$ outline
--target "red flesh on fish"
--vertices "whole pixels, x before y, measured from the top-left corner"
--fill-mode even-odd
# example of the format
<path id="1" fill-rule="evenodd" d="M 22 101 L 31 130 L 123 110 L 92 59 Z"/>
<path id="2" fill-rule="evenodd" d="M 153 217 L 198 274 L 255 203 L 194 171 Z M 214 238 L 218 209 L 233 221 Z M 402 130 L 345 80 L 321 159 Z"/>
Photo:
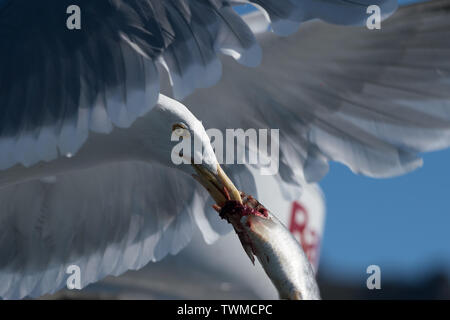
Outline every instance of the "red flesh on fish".
<path id="1" fill-rule="evenodd" d="M 241 193 L 243 203 L 242 204 L 237 201 L 228 199 L 222 207 L 214 205 L 214 209 L 219 212 L 220 217 L 226 220 L 232 225 L 240 240 L 243 247 L 253 264 L 255 260 L 254 257 L 257 253 L 250 239 L 242 225 L 241 221 L 242 217 L 254 215 L 263 218 L 268 218 L 268 210 L 255 199 L 251 196 L 248 196 L 242 192 Z M 250 224 L 250 221 L 246 222 Z"/>

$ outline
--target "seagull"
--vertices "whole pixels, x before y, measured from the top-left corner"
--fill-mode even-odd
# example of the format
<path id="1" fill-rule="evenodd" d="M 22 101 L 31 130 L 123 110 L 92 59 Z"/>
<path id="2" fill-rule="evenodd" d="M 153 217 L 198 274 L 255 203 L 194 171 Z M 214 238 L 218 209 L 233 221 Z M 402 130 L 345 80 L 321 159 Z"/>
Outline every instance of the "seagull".
<path id="1" fill-rule="evenodd" d="M 300 189 L 298 177 L 317 182 L 327 173 L 329 161 L 341 162 L 356 173 L 379 178 L 404 174 L 422 166 L 421 153 L 447 148 L 450 144 L 449 19 L 450 0 L 439 0 L 397 9 L 397 2 L 392 0 L 233 0 L 105 0 L 99 1 L 77 0 L 0 0 L 0 298 L 11 299 L 40 296 L 64 288 L 71 265 L 79 267 L 82 287 L 108 276 L 139 268 L 182 250 L 198 231 L 209 244 L 231 229 L 211 207 L 212 200 L 192 176 L 219 181 L 226 188 L 231 199 L 239 200 L 241 190 L 257 196 L 252 172 L 249 165 L 219 165 L 205 127 L 223 130 L 230 128 L 280 128 L 280 166 L 277 179 L 287 198 Z M 203 153 L 190 155 L 203 161 L 199 164 L 174 165 L 171 155 L 176 142 L 171 140 L 172 135 L 196 137 L 201 143 Z M 366 25 L 369 5 L 377 5 L 382 15 L 381 29 L 371 30 Z M 244 17 L 237 14 L 233 5 L 252 4 L 259 10 Z M 72 28 L 68 28 L 72 13 L 80 21 Z"/>

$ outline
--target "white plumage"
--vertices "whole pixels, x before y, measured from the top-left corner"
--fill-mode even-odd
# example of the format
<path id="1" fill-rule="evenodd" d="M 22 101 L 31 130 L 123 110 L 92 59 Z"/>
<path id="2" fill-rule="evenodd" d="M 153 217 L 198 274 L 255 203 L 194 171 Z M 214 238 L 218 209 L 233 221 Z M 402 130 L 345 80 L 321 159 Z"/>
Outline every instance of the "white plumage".
<path id="1" fill-rule="evenodd" d="M 449 25 L 448 1 L 437 1 L 405 8 L 383 23 L 381 31 L 370 31 L 363 27 L 341 27 L 310 19 L 319 18 L 334 23 L 356 25 L 365 24 L 367 4 L 378 3 L 386 17 L 396 10 L 396 1 L 340 1 L 262 0 L 254 1 L 265 13 L 246 16 L 250 29 L 225 1 L 150 0 L 78 1 L 84 15 L 83 32 L 73 34 L 55 27 L 56 18 L 67 1 L 34 1 L 7 0 L 0 3 L 0 21 L 3 38 L 0 43 L 0 296 L 4 298 L 34 297 L 60 289 L 65 285 L 67 265 L 76 264 L 82 269 L 82 286 L 112 274 L 117 275 L 178 252 L 189 242 L 194 232 L 201 231 L 206 241 L 211 242 L 229 229 L 209 207 L 211 202 L 190 176 L 173 168 L 170 158 L 172 125 L 181 121 L 210 148 L 204 128 L 279 128 L 281 155 L 279 180 L 287 198 L 298 189 L 297 174 L 315 182 L 326 174 L 329 160 L 341 161 L 356 172 L 375 177 L 384 177 L 406 173 L 422 165 L 419 153 L 449 147 Z M 228 167 L 227 171 L 239 189 L 256 194 L 253 176 L 245 165 Z M 40 18 L 32 32 L 25 29 L 21 15 Z M 273 30 L 292 37 L 282 38 L 267 32 L 268 22 L 265 17 L 270 17 Z M 159 93 L 182 100 L 187 108 Z M 208 151 L 206 162 L 214 163 L 214 155 Z M 254 69 L 240 66 L 234 60 L 248 66 L 260 65 Z M 191 168 L 181 166 L 184 173 L 191 173 Z M 233 58 L 217 56 L 220 51 Z"/>

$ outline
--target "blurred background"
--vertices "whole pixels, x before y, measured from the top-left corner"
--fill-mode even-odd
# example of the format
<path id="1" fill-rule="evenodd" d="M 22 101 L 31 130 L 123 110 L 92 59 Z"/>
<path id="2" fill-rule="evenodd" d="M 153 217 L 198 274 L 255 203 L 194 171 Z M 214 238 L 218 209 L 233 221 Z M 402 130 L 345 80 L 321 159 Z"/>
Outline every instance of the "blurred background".
<path id="1" fill-rule="evenodd" d="M 450 299 L 450 167 L 450 150 L 424 155 L 424 167 L 406 176 L 380 180 L 355 175 L 347 168 L 339 164 L 332 164 L 329 173 L 320 184 L 325 196 L 326 218 L 322 217 L 316 231 L 323 234 L 321 238 L 320 261 L 317 275 L 323 299 Z M 206 246 L 199 235 L 190 246 L 175 257 L 168 257 L 157 263 L 151 263 L 141 271 L 131 271 L 120 277 L 109 277 L 80 291 L 64 290 L 55 295 L 42 297 L 46 299 L 112 298 L 117 299 L 243 299 L 276 298 L 275 292 L 259 267 L 253 268 L 241 249 L 235 235 L 231 234 L 211 247 Z M 369 265 L 378 265 L 381 270 L 381 290 L 368 290 L 366 284 L 368 276 L 366 270 Z M 246 6 L 236 9 L 242 14 L 253 9 Z M 402 5 L 413 1 L 399 1 Z M 316 208 L 311 208 L 313 216 Z M 230 256 L 227 251 L 234 251 Z"/>
<path id="2" fill-rule="evenodd" d="M 328 215 L 323 240 L 319 275 L 323 297 L 338 298 L 405 298 L 446 299 L 450 298 L 450 205 L 450 170 L 448 166 L 450 162 L 450 151 L 442 151 L 425 155 L 423 168 L 404 176 L 388 179 L 372 179 L 355 175 L 347 168 L 338 164 L 332 164 L 330 172 L 321 183 L 326 197 Z M 364 283 L 367 278 L 365 270 L 371 263 L 380 266 L 382 277 L 382 290 L 367 290 Z"/>

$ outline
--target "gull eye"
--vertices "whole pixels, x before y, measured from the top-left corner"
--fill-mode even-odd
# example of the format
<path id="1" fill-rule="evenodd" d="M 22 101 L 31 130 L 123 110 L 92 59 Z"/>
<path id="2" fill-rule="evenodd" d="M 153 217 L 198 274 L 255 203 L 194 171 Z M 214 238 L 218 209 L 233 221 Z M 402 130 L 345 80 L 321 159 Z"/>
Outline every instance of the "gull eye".
<path id="1" fill-rule="evenodd" d="M 172 126 L 172 132 L 176 134 L 177 136 L 184 137 L 189 137 L 190 135 L 187 126 L 181 123 L 177 123 Z"/>

